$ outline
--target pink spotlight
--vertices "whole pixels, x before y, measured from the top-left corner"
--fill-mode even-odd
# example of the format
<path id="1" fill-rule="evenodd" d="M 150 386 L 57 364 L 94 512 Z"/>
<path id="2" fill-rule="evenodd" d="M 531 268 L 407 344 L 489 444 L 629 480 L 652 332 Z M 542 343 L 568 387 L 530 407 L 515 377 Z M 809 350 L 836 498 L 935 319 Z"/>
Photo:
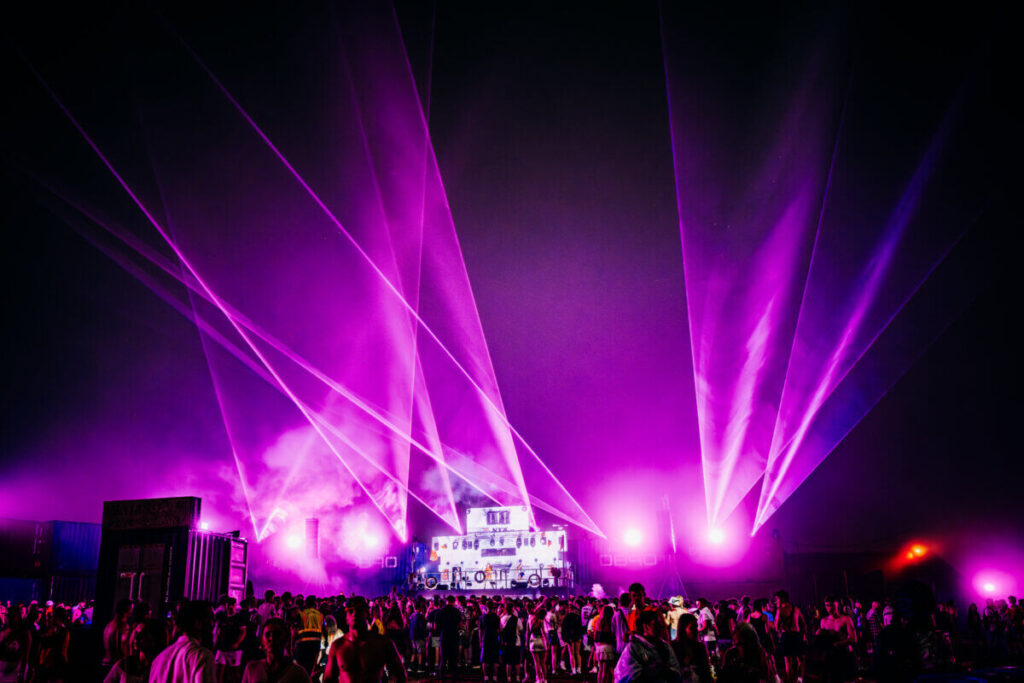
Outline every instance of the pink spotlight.
<path id="1" fill-rule="evenodd" d="M 627 530 L 626 530 L 623 536 L 623 542 L 630 547 L 637 547 L 643 542 L 643 533 L 638 529 L 632 528 Z"/>
<path id="2" fill-rule="evenodd" d="M 1016 593 L 1018 588 L 1018 580 L 1016 576 L 1001 570 L 994 570 L 990 569 L 981 571 L 975 575 L 972 582 L 974 590 L 978 593 L 985 596 L 991 596 L 1000 595 L 1004 596 Z"/>
<path id="3" fill-rule="evenodd" d="M 375 534 L 367 534 L 364 539 L 364 542 L 367 548 L 371 548 L 372 549 L 377 548 L 380 544 L 380 538 Z"/>
<path id="4" fill-rule="evenodd" d="M 725 540 L 725 534 L 723 530 L 715 528 L 708 531 L 708 538 L 709 542 L 715 545 L 721 545 Z"/>
<path id="5" fill-rule="evenodd" d="M 200 529 L 205 531 L 210 529 L 209 528 L 209 523 L 205 521 L 201 521 L 203 522 L 200 522 Z"/>
<path id="6" fill-rule="evenodd" d="M 289 534 L 285 540 L 286 546 L 290 549 L 297 549 L 301 546 L 303 541 L 302 537 L 298 534 Z"/>

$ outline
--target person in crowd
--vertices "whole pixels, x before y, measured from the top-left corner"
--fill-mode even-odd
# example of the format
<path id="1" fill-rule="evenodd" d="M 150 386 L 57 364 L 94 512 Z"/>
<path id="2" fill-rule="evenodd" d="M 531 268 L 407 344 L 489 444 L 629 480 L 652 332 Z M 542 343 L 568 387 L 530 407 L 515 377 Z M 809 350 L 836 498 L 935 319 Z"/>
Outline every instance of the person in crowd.
<path id="1" fill-rule="evenodd" d="M 621 594 L 613 616 L 613 630 L 616 636 L 616 644 L 617 652 L 621 655 L 625 650 L 631 632 L 630 629 L 628 615 L 631 608 L 631 598 L 629 592 Z"/>
<path id="2" fill-rule="evenodd" d="M 30 663 L 29 657 L 33 643 L 31 630 L 19 605 L 7 607 L 5 623 L 0 631 L 0 683 L 20 683 L 28 678 Z"/>
<path id="3" fill-rule="evenodd" d="M 710 655 L 718 653 L 717 646 L 717 627 L 714 613 L 711 609 L 707 598 L 701 597 L 696 600 L 695 616 L 696 616 L 698 627 L 698 632 L 700 639 L 705 645 Z"/>
<path id="4" fill-rule="evenodd" d="M 853 649 L 857 642 L 856 629 L 851 617 L 840 612 L 838 599 L 829 595 L 825 600 L 826 615 L 821 619 L 817 634 L 825 654 L 826 679 L 831 682 L 842 683 L 853 680 L 856 674 L 856 661 Z"/>
<path id="5" fill-rule="evenodd" d="M 68 627 L 68 611 L 62 606 L 51 606 L 51 610 L 45 614 L 43 626 L 37 634 L 35 638 L 36 643 L 34 661 L 35 680 L 39 683 L 60 683 L 64 678 L 68 665 L 68 650 L 70 635 Z"/>
<path id="6" fill-rule="evenodd" d="M 261 626 L 259 635 L 262 636 L 262 626 L 270 619 L 275 618 L 280 616 L 277 610 L 275 600 L 275 590 L 269 589 L 264 592 L 264 601 L 258 606 L 257 611 Z"/>
<path id="7" fill-rule="evenodd" d="M 543 603 L 536 607 L 535 611 L 530 615 L 527 627 L 527 634 L 537 683 L 545 683 L 548 677 L 547 670 L 547 652 L 548 648 L 546 618 L 546 609 Z"/>
<path id="8" fill-rule="evenodd" d="M 736 618 L 738 622 L 742 621 L 744 622 L 748 621 L 752 610 L 752 597 L 745 595 L 740 598 L 737 608 L 734 610 L 736 614 Z"/>
<path id="9" fill-rule="evenodd" d="M 867 633 L 870 638 L 870 642 L 872 653 L 874 652 L 875 645 L 883 627 L 882 610 L 881 602 L 876 600 L 872 602 L 865 616 L 865 620 L 867 627 Z"/>
<path id="10" fill-rule="evenodd" d="M 700 637 L 697 617 L 691 613 L 684 613 L 679 620 L 676 638 L 672 640 L 671 645 L 679 663 L 682 676 L 684 681 L 696 683 L 711 683 L 713 679 L 710 659 L 707 647 Z"/>
<path id="11" fill-rule="evenodd" d="M 321 649 L 317 664 L 321 670 L 326 665 L 326 658 L 331 646 L 335 640 L 343 637 L 343 633 L 339 627 L 336 618 L 332 613 L 324 617 L 324 624 L 323 633 L 321 641 Z"/>
<path id="12" fill-rule="evenodd" d="M 570 665 L 570 671 L 573 676 L 582 674 L 581 653 L 581 643 L 583 635 L 583 623 L 575 603 L 567 600 L 564 604 L 566 610 L 562 619 L 560 631 L 561 638 L 568 652 L 568 658 Z"/>
<path id="13" fill-rule="evenodd" d="M 483 611 L 479 620 L 480 658 L 484 682 L 497 681 L 497 674 L 496 669 L 501 660 L 502 648 L 503 648 L 502 637 L 501 618 L 497 612 L 498 604 L 489 600 L 484 603 Z"/>
<path id="14" fill-rule="evenodd" d="M 129 620 L 133 606 L 132 599 L 122 599 L 115 605 L 115 614 L 109 623 L 104 627 L 103 636 L 104 654 L 102 663 L 105 668 L 109 668 L 115 662 L 123 657 L 123 650 L 125 641 L 129 632 Z"/>
<path id="15" fill-rule="evenodd" d="M 668 602 L 666 610 L 666 618 L 668 622 L 670 639 L 674 640 L 678 632 L 678 623 L 679 619 L 686 611 L 681 597 L 672 597 Z"/>
<path id="16" fill-rule="evenodd" d="M 632 635 L 625 651 L 619 659 L 615 667 L 613 676 L 616 683 L 642 682 L 647 683 L 680 683 L 681 677 L 680 666 L 673 650 L 665 639 L 667 632 L 667 626 L 662 615 L 656 610 L 644 609 L 636 617 L 637 632 Z"/>
<path id="17" fill-rule="evenodd" d="M 334 643 L 330 650 L 324 675 L 324 683 L 380 683 L 383 672 L 387 669 L 389 683 L 407 683 L 407 673 L 397 649 L 390 640 L 369 628 L 370 610 L 365 598 L 354 596 L 345 602 L 347 629 L 345 636 Z"/>
<path id="18" fill-rule="evenodd" d="M 805 664 L 806 642 L 805 636 L 807 629 L 806 622 L 800 609 L 791 603 L 788 592 L 784 590 L 778 590 L 774 596 L 777 617 L 775 623 L 775 629 L 778 635 L 778 654 L 783 657 L 785 668 L 785 680 L 790 683 L 794 683 L 803 677 Z"/>
<path id="19" fill-rule="evenodd" d="M 616 645 L 616 638 L 613 625 L 615 610 L 611 605 L 605 605 L 598 616 L 591 632 L 594 644 L 594 657 L 597 667 L 597 683 L 611 683 L 613 670 L 618 657 L 618 651 Z"/>
<path id="20" fill-rule="evenodd" d="M 243 648 L 248 627 L 248 623 L 244 615 L 240 614 L 237 609 L 237 600 L 233 597 L 226 597 L 221 600 L 220 612 L 215 614 L 214 641 L 215 654 L 214 659 L 218 683 L 235 683 L 240 679 L 241 675 Z"/>
<path id="21" fill-rule="evenodd" d="M 630 633 L 639 633 L 636 623 L 639 614 L 648 609 L 655 609 L 653 605 L 648 605 L 646 593 L 644 586 L 638 582 L 630 584 L 628 590 L 630 597 L 631 608 L 628 613 L 628 621 Z"/>
<path id="22" fill-rule="evenodd" d="M 397 647 L 404 661 L 408 659 L 408 634 L 404 617 L 401 608 L 396 601 L 384 611 L 384 623 L 385 633 Z"/>
<path id="23" fill-rule="evenodd" d="M 426 616 L 426 602 L 420 598 L 415 601 L 413 611 L 409 618 L 409 635 L 412 646 L 412 654 L 410 660 L 412 670 L 425 671 L 427 666 L 426 656 L 427 652 L 428 626 Z"/>
<path id="24" fill-rule="evenodd" d="M 213 683 L 216 679 L 213 653 L 202 644 L 211 641 L 214 621 L 213 608 L 208 601 L 197 600 L 184 602 L 175 617 L 175 626 L 181 634 L 176 641 L 154 658 L 150 672 L 149 683 Z"/>
<path id="25" fill-rule="evenodd" d="M 721 683 L 773 683 L 776 677 L 776 672 L 773 659 L 769 656 L 762 646 L 755 630 L 749 623 L 739 623 L 734 630 L 733 645 L 723 654 L 721 673 L 717 680 Z"/>
<path id="26" fill-rule="evenodd" d="M 715 618 L 715 624 L 718 641 L 718 647 L 721 652 L 725 652 L 732 644 L 734 630 L 738 621 L 736 612 L 732 608 L 731 604 L 727 601 L 721 601 L 716 605 Z"/>
<path id="27" fill-rule="evenodd" d="M 515 610 L 513 601 L 507 600 L 504 605 L 500 621 L 501 661 L 506 666 L 506 682 L 513 683 L 520 680 L 522 667 L 521 646 L 523 627 Z"/>
<path id="28" fill-rule="evenodd" d="M 311 678 L 304 668 L 287 655 L 289 632 L 286 622 L 276 617 L 271 617 L 264 623 L 261 640 L 265 657 L 248 663 L 243 674 L 242 683 L 311 683 Z"/>
<path id="29" fill-rule="evenodd" d="M 167 647 L 167 629 L 163 622 L 153 619 L 148 619 L 134 625 L 129 636 L 125 657 L 117 661 L 104 679 L 104 683 L 148 683 L 151 666 L 156 656 Z"/>
<path id="30" fill-rule="evenodd" d="M 752 601 L 747 614 L 746 622 L 750 624 L 757 634 L 760 642 L 762 646 L 772 658 L 775 651 L 774 642 L 771 636 L 770 626 L 770 622 L 765 612 L 766 600 L 760 598 Z"/>
<path id="31" fill-rule="evenodd" d="M 439 649 L 438 676 L 442 681 L 447 674 L 454 678 L 457 671 L 460 641 L 460 632 L 462 625 L 462 613 L 456 606 L 455 596 L 449 595 L 445 601 L 445 605 L 438 610 L 435 619 L 435 626 L 439 639 Z"/>
<path id="32" fill-rule="evenodd" d="M 553 675 L 558 673 L 560 668 L 562 644 L 559 635 L 562 615 L 560 610 L 560 606 L 556 601 L 552 600 L 545 615 L 545 627 L 547 639 L 550 672 Z"/>
<path id="33" fill-rule="evenodd" d="M 317 601 L 315 596 L 311 595 L 304 598 L 304 607 L 299 614 L 298 629 L 295 633 L 293 652 L 294 659 L 308 674 L 312 674 L 320 651 L 324 619 L 323 615 L 317 608 Z"/>

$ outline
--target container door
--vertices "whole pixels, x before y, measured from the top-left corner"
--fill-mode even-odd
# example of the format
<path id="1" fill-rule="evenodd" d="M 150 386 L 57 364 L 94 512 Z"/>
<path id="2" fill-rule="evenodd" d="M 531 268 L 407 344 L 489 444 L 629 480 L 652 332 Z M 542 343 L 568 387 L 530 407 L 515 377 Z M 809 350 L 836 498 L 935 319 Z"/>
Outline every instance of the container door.
<path id="1" fill-rule="evenodd" d="M 167 548 L 166 544 L 148 544 L 141 547 L 140 572 L 136 595 L 137 599 L 148 605 L 155 614 L 161 613 L 164 601 L 164 587 L 166 583 L 166 560 Z"/>
<path id="2" fill-rule="evenodd" d="M 115 588 L 114 599 L 112 606 L 115 610 L 118 602 L 124 599 L 135 599 L 140 563 L 140 546 L 129 545 L 118 548 L 117 569 L 117 583 Z"/>

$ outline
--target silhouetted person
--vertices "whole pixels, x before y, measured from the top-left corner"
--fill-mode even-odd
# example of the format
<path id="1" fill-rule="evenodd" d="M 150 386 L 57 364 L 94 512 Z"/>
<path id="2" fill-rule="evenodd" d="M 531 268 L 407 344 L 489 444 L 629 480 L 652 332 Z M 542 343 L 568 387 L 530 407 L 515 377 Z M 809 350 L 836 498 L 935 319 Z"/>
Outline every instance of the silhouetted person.
<path id="1" fill-rule="evenodd" d="M 247 665 L 241 683 L 311 683 L 310 675 L 286 654 L 289 637 L 288 625 L 281 619 L 272 617 L 263 624 L 262 646 L 266 655 L 263 659 L 251 662 Z"/>
<path id="2" fill-rule="evenodd" d="M 344 636 L 333 643 L 329 652 L 323 683 L 379 683 L 385 666 L 388 670 L 389 682 L 406 683 L 407 677 L 402 660 L 393 642 L 379 633 L 369 628 L 369 607 L 362 597 L 352 597 L 346 603 L 345 611 L 348 630 Z"/>

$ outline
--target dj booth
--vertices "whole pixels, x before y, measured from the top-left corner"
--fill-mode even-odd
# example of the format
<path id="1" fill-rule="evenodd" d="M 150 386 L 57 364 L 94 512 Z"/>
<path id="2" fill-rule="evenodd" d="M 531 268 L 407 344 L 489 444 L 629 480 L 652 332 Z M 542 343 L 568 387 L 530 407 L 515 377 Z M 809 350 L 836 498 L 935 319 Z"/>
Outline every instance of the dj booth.
<path id="1" fill-rule="evenodd" d="M 524 506 L 471 508 L 467 512 L 466 534 L 433 537 L 429 546 L 417 552 L 409 578 L 410 588 L 423 591 L 536 591 L 553 588 L 572 588 L 575 584 L 575 565 L 567 558 L 567 541 L 565 528 L 557 527 L 543 531 L 530 529 L 528 509 Z"/>

